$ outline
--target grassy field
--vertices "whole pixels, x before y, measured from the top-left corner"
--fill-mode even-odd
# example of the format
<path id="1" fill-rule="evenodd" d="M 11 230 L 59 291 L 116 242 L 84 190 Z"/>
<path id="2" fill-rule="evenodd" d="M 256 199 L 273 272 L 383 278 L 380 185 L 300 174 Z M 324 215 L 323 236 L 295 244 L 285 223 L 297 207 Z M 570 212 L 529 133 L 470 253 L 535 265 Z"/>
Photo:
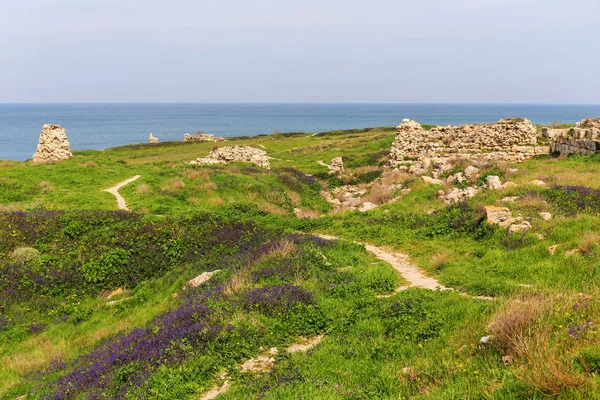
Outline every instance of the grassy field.
<path id="1" fill-rule="evenodd" d="M 390 173 L 385 161 L 396 132 L 388 128 L 308 134 L 279 134 L 211 143 L 168 142 L 157 145 L 133 145 L 99 151 L 75 151 L 73 159 L 46 165 L 6 161 L 0 163 L 0 398 L 12 399 L 28 393 L 28 398 L 196 398 L 228 374 L 231 388 L 222 399 L 409 399 L 522 399 L 539 398 L 583 399 L 600 397 L 599 275 L 600 266 L 600 156 L 541 157 L 518 164 L 480 164 L 482 174 L 494 174 L 517 185 L 496 191 L 484 190 L 469 201 L 447 207 L 438 197 L 439 187 L 402 173 Z M 407 284 L 397 272 L 356 243 L 323 240 L 303 233 L 325 233 L 406 253 L 428 274 L 456 291 L 435 291 L 413 288 L 395 294 L 393 289 Z M 387 196 L 399 199 L 368 212 L 335 212 L 322 193 L 344 184 L 357 184 L 375 199 L 382 184 L 400 186 Z M 247 145 L 264 148 L 272 158 L 270 171 L 248 164 L 193 166 L 187 162 L 208 154 L 214 146 Z M 484 205 L 505 206 L 531 223 L 530 231 L 513 234 L 486 222 Z M 241 362 L 278 347 L 272 370 L 261 373 L 242 372 Z M 143 177 L 119 190 L 134 213 L 116 211 L 115 197 L 102 191 L 136 174 Z M 299 338 L 325 335 L 320 345 L 306 352 L 289 354 L 283 350 Z M 345 171 L 341 177 L 329 177 L 327 168 L 317 163 L 343 154 Z M 184 288 L 187 281 L 203 272 L 221 270 L 199 288 Z M 489 335 L 490 343 L 479 346 L 480 337 Z M 543 220 L 539 212 L 550 212 L 553 219 Z"/>

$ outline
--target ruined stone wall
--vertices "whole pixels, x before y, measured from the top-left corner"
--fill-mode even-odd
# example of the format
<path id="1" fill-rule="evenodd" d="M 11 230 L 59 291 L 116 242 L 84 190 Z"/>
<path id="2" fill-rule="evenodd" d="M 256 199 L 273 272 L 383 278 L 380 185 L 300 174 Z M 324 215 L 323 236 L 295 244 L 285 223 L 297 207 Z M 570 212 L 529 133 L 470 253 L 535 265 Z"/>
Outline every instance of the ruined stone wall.
<path id="1" fill-rule="evenodd" d="M 543 135 L 551 139 L 550 150 L 554 153 L 559 153 L 562 155 L 576 154 L 585 155 L 589 155 L 600 152 L 600 119 L 584 119 L 576 124 L 576 128 L 566 129 L 543 129 Z"/>
<path id="2" fill-rule="evenodd" d="M 248 162 L 253 163 L 263 168 L 268 169 L 270 168 L 269 158 L 266 152 L 262 150 L 249 146 L 234 146 L 232 147 L 222 147 L 214 150 L 206 157 L 199 158 L 196 160 L 189 163 L 192 164 L 224 164 L 232 162 Z"/>
<path id="3" fill-rule="evenodd" d="M 550 147 L 542 146 L 537 146 L 537 129 L 529 120 L 520 118 L 505 119 L 493 124 L 473 124 L 458 126 L 440 126 L 427 131 L 416 121 L 404 120 L 397 128 L 397 136 L 393 144 L 390 154 L 390 165 L 396 165 L 424 157 L 453 157 L 471 159 L 497 160 L 513 162 L 521 161 L 539 154 L 548 154 Z"/>

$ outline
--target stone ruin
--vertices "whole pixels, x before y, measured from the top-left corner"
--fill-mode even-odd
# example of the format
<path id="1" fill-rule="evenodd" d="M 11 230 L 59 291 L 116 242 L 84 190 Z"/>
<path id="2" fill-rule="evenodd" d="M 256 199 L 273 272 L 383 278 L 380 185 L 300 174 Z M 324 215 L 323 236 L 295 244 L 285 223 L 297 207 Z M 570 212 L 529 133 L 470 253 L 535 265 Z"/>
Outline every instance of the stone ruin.
<path id="1" fill-rule="evenodd" d="M 45 124 L 42 128 L 36 152 L 32 159 L 34 164 L 52 162 L 67 159 L 72 157 L 70 146 L 65 129 L 57 125 L 51 125 Z"/>
<path id="2" fill-rule="evenodd" d="M 184 133 L 184 142 L 204 142 L 206 141 L 211 142 L 215 142 L 218 140 L 223 140 L 221 139 L 217 139 L 214 135 L 205 133 L 201 131 L 192 136 L 188 133 Z"/>
<path id="3" fill-rule="evenodd" d="M 159 143 L 159 139 L 155 137 L 154 137 L 152 133 L 150 133 L 149 136 L 149 144 L 157 144 Z"/>
<path id="4" fill-rule="evenodd" d="M 330 175 L 334 175 L 343 173 L 344 170 L 343 159 L 342 157 L 336 157 L 331 160 L 331 164 L 329 166 L 330 171 L 329 172 Z"/>
<path id="5" fill-rule="evenodd" d="M 391 166 L 397 166 L 403 164 L 410 164 L 423 157 L 450 157 L 474 160 L 518 162 L 540 154 L 548 154 L 550 149 L 546 146 L 537 146 L 537 129 L 528 119 L 522 118 L 502 119 L 494 124 L 472 124 L 457 126 L 439 126 L 427 131 L 418 122 L 405 119 L 397 128 L 397 135 L 392 147 L 389 158 Z"/>
<path id="6" fill-rule="evenodd" d="M 593 119 L 589 118 L 581 121 L 576 124 L 575 128 L 567 129 L 562 129 L 544 128 L 541 134 L 551 140 L 550 148 L 551 152 L 563 155 L 575 154 L 584 155 L 590 155 L 596 153 L 600 153 L 600 119 Z"/>
<path id="7" fill-rule="evenodd" d="M 218 148 L 210 152 L 210 153 L 207 157 L 199 158 L 196 160 L 189 163 L 195 165 L 210 164 L 225 164 L 233 162 L 248 162 L 253 163 L 265 169 L 270 169 L 269 157 L 265 151 L 249 146 L 234 146 L 232 147 L 224 147 Z"/>

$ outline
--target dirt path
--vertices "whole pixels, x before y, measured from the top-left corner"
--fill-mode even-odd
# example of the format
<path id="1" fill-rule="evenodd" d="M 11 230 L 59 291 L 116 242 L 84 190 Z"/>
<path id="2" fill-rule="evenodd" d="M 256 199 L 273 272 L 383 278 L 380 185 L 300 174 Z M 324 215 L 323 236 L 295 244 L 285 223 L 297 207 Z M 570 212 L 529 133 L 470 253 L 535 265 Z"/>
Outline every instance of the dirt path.
<path id="1" fill-rule="evenodd" d="M 381 260 L 386 262 L 399 272 L 405 280 L 409 282 L 410 286 L 401 286 L 396 289 L 395 293 L 405 290 L 409 287 L 416 287 L 431 290 L 455 290 L 452 288 L 446 287 L 434 278 L 424 275 L 419 267 L 411 262 L 408 255 L 401 253 L 388 251 L 378 247 L 366 243 L 354 242 L 358 244 L 364 245 L 367 250 Z M 455 292 L 463 295 L 482 300 L 492 301 L 496 298 L 487 296 L 474 296 L 467 293 L 459 292 Z M 335 236 L 320 234 L 312 234 L 327 240 L 345 240 Z M 391 297 L 393 295 L 378 295 L 379 298 Z"/>
<path id="2" fill-rule="evenodd" d="M 432 290 L 440 289 L 441 290 L 451 290 L 440 283 L 434 278 L 426 276 L 422 273 L 419 267 L 412 263 L 407 255 L 396 252 L 390 252 L 378 247 L 369 244 L 359 243 L 365 246 L 368 251 L 372 253 L 381 260 L 386 262 L 399 272 L 405 280 L 409 282 L 410 287 L 417 287 Z M 319 234 L 318 236 L 324 239 L 331 240 L 342 240 L 341 238 L 329 235 L 323 235 Z M 397 292 L 407 289 L 409 287 L 403 286 L 396 289 Z"/>
<path id="3" fill-rule="evenodd" d="M 118 191 L 120 188 L 140 178 L 142 175 L 137 175 L 133 177 L 121 182 L 114 186 L 103 191 L 113 194 L 116 197 L 118 209 L 122 210 L 129 211 L 125 200 Z"/>
<path id="4" fill-rule="evenodd" d="M 274 356 L 280 352 L 277 348 L 272 348 L 265 354 L 259 355 L 247 360 L 241 364 L 241 372 L 262 373 L 270 372 L 275 362 Z M 294 343 L 285 349 L 286 352 L 291 354 L 299 352 L 305 352 L 318 345 L 324 337 L 324 335 L 310 337 L 298 337 L 299 342 Z M 223 372 L 219 378 L 223 383 L 220 385 L 216 385 L 208 391 L 202 394 L 199 400 L 212 400 L 229 389 L 231 384 L 228 380 L 229 376 L 227 372 Z"/>

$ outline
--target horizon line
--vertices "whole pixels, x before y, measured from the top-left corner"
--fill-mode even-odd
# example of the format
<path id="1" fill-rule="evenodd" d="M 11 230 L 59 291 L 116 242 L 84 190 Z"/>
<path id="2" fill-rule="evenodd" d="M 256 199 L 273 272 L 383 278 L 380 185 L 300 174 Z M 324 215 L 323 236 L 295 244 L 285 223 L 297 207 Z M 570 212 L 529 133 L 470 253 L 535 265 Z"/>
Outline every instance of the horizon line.
<path id="1" fill-rule="evenodd" d="M 600 106 L 600 103 L 540 103 L 498 102 L 168 102 L 122 102 L 118 101 L 82 102 L 71 102 L 67 101 L 53 102 L 4 102 L 0 101 L 0 105 L 105 105 L 103 104 L 138 105 L 144 104 L 151 105 L 472 105 L 511 105 L 556 106 Z"/>

